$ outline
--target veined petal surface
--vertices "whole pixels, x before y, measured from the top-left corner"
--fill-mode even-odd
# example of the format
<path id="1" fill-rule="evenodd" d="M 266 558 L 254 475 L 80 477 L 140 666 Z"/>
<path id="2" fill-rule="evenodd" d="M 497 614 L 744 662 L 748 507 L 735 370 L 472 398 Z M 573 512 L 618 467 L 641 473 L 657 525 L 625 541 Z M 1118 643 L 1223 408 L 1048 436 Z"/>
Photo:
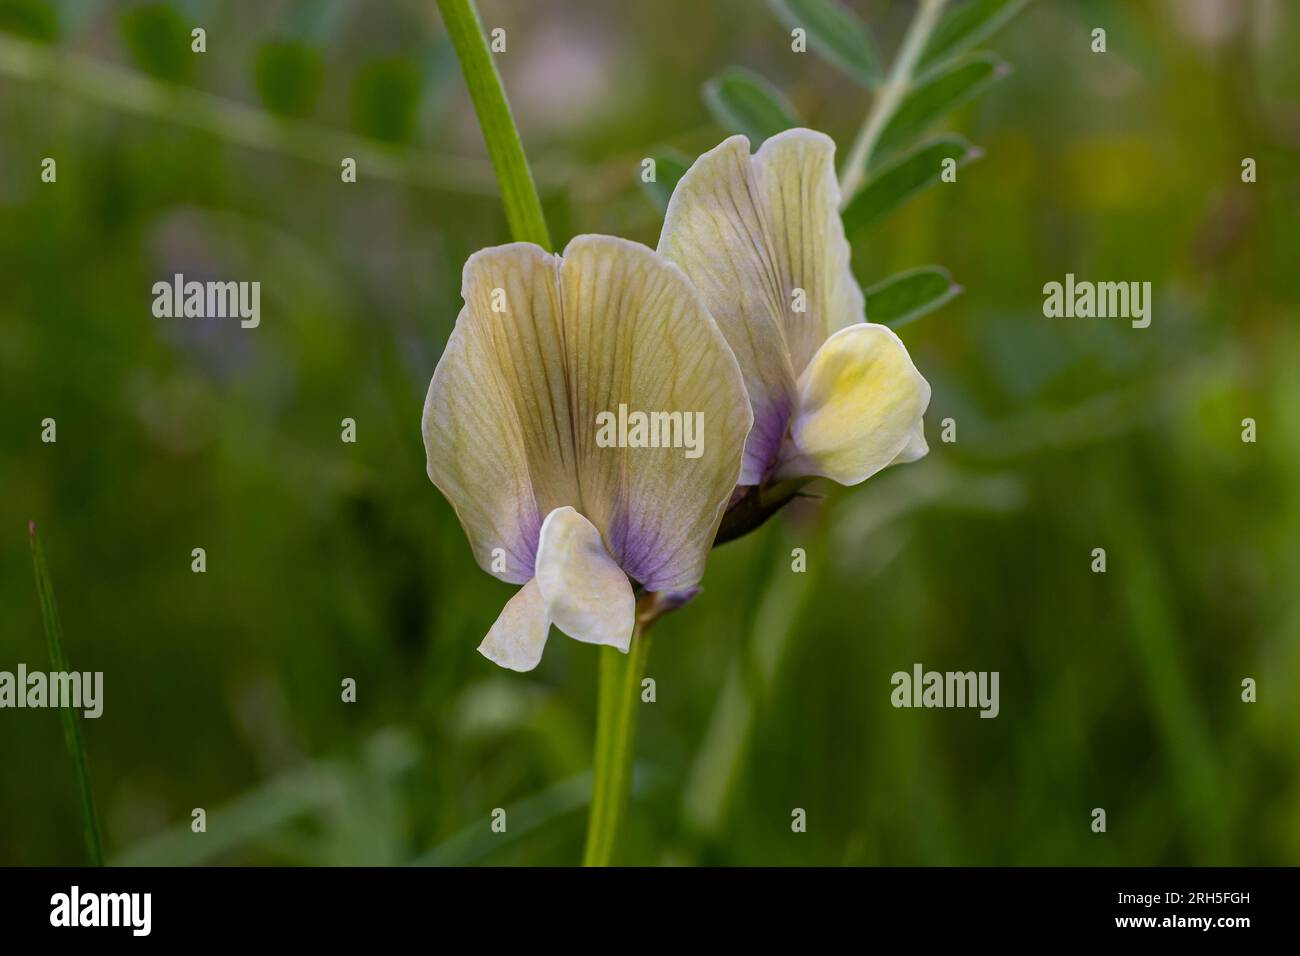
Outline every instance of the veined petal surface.
<path id="1" fill-rule="evenodd" d="M 465 303 L 430 383 L 422 420 L 429 476 L 455 508 L 480 567 L 511 583 L 524 583 L 533 577 L 537 536 L 544 516 L 560 505 L 579 503 L 574 446 L 563 349 L 562 313 L 558 287 L 558 259 L 532 244 L 518 243 L 478 251 L 465 263 L 461 293 Z M 492 552 L 498 547 L 505 551 L 505 571 L 493 571 Z"/>
<path id="2" fill-rule="evenodd" d="M 570 370 L 582 513 L 601 530 L 610 553 L 633 579 L 651 591 L 688 589 L 699 581 L 723 511 L 740 474 L 741 455 L 752 418 L 738 364 L 699 296 L 681 270 L 645 246 L 612 237 L 580 235 L 566 247 L 561 276 L 567 366 Z M 651 447 L 632 447 L 638 436 L 620 422 L 643 414 Z M 617 443 L 601 447 L 597 420 L 603 415 L 614 420 Z"/>
<path id="3" fill-rule="evenodd" d="M 529 244 L 513 244 L 477 252 L 466 264 L 463 285 L 464 307 L 430 385 L 422 421 L 430 476 L 455 507 L 479 565 L 505 580 L 523 584 L 534 576 L 543 517 L 569 505 L 596 525 L 613 560 L 649 590 L 684 590 L 698 582 L 723 510 L 740 472 L 741 455 L 752 418 L 738 364 L 700 297 L 680 269 L 643 245 L 609 237 L 579 236 L 557 257 Z M 598 442 L 600 416 L 629 417 L 653 415 L 652 444 L 618 428 L 615 441 Z M 493 571 L 493 551 L 503 549 L 506 568 Z"/>

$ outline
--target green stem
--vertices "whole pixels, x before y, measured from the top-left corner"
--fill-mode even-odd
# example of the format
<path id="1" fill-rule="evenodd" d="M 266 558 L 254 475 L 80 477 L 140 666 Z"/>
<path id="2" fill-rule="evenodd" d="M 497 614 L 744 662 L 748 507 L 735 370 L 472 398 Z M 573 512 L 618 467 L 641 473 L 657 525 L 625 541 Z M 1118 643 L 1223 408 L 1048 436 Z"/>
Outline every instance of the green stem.
<path id="1" fill-rule="evenodd" d="M 83 831 L 89 863 L 94 866 L 103 866 L 103 850 L 89 775 L 88 764 L 80 728 L 81 713 L 75 707 L 62 707 L 61 712 L 65 741 L 73 766 L 78 798 L 82 814 Z M 45 559 L 34 522 L 29 522 L 29 535 L 36 581 L 47 640 L 52 672 L 69 673 L 70 669 L 63 649 L 61 624 Z"/>
<path id="2" fill-rule="evenodd" d="M 631 787 L 637 710 L 650 642 L 647 631 L 639 622 L 632 637 L 629 653 L 625 655 L 611 647 L 601 648 L 596 741 L 593 768 L 593 793 L 583 862 L 583 866 L 609 866 L 613 863 L 619 831 L 628 804 Z"/>
<path id="3" fill-rule="evenodd" d="M 516 241 L 533 242 L 550 252 L 551 246 L 549 234 L 533 179 L 509 105 L 472 0 L 436 0 L 460 63 L 498 181 L 511 234 Z"/>
<path id="4" fill-rule="evenodd" d="M 873 152 L 881 134 L 909 89 L 916 63 L 946 4 L 946 0 L 921 0 L 885 82 L 856 138 L 841 172 L 841 187 L 842 205 L 846 205 L 863 185 Z"/>

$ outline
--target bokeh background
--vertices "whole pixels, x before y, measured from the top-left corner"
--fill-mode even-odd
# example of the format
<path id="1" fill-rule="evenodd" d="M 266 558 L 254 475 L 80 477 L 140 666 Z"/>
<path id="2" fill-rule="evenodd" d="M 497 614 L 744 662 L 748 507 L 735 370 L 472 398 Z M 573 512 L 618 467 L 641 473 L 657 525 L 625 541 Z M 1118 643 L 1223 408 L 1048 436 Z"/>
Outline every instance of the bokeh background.
<path id="1" fill-rule="evenodd" d="M 1279 864 L 1300 862 L 1300 320 L 1300 5 L 1280 0 L 1038 1 L 988 42 L 1015 70 L 947 121 L 986 154 L 855 240 L 853 266 L 864 286 L 916 265 L 944 265 L 966 292 L 900 333 L 933 386 L 928 459 L 792 509 L 754 535 L 715 551 L 700 599 L 658 625 L 649 665 L 658 701 L 640 706 L 636 791 L 620 858 L 639 864 Z M 459 269 L 473 250 L 509 240 L 494 182 L 454 56 L 432 2 L 148 3 L 0 0 L 0 669 L 49 669 L 26 532 L 29 517 L 41 527 L 73 668 L 105 672 L 105 716 L 83 724 L 109 860 L 134 863 L 569 864 L 580 859 L 595 714 L 596 652 L 556 635 L 535 673 L 501 672 L 474 651 L 511 589 L 477 570 L 450 508 L 425 477 L 419 422 L 424 392 L 459 307 Z M 733 63 L 762 73 L 845 151 L 871 98 L 817 58 L 791 54 L 788 31 L 759 0 L 480 0 L 484 23 L 507 28 L 508 53 L 497 57 L 558 243 L 592 230 L 656 243 L 662 213 L 637 183 L 641 158 L 666 145 L 693 157 L 724 136 L 699 96 L 702 83 Z M 74 782 L 55 711 L 0 711 L 0 864 L 76 864 L 84 859 Z M 917 662 L 929 669 L 1000 671 L 1002 712 L 892 709 L 890 675 Z M 262 322 L 153 318 L 151 285 L 172 275 L 262 282 Z M 1041 287 L 1070 271 L 1085 279 L 1151 281 L 1154 322 L 1044 318 Z M 896 48 L 913 3 L 853 0 L 887 55 Z M 340 157 L 358 159 L 358 183 L 340 183 Z M 189 53 L 191 26 L 207 29 L 207 54 Z M 1089 51 L 1094 26 L 1108 29 L 1108 53 Z M 957 421 L 957 443 L 937 441 L 940 419 Z M 192 808 L 208 811 L 207 834 L 189 832 Z M 57 158 L 57 184 L 39 181 L 44 156 Z M 1242 158 L 1258 161 L 1258 183 L 1240 182 Z M 208 572 L 190 573 L 192 548 L 206 548 Z M 1107 549 L 1108 573 L 1090 573 L 1094 547 Z M 507 834 L 488 829 L 495 807 L 508 810 Z M 808 572 L 791 573 L 793 547 L 807 549 Z M 357 443 L 340 442 L 342 418 L 357 420 Z M 43 418 L 57 419 L 57 444 L 41 443 Z M 1092 808 L 1106 808 L 1108 832 L 1091 832 Z M 807 833 L 790 832 L 794 807 L 807 810 Z M 357 703 L 340 702 L 345 677 L 358 681 Z M 1241 442 L 1244 417 L 1258 421 L 1258 442 Z M 1258 681 L 1258 703 L 1241 702 L 1245 677 Z"/>

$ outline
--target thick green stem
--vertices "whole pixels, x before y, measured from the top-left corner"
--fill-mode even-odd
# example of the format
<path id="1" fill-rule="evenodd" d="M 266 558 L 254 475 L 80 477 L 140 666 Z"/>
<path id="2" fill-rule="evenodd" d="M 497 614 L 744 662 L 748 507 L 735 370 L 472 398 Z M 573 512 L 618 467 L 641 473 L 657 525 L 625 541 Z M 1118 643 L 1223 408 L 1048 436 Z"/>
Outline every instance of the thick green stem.
<path id="1" fill-rule="evenodd" d="M 841 171 L 841 188 L 842 204 L 846 205 L 863 185 L 876 143 L 910 87 L 916 63 L 946 4 L 946 0 L 922 0 L 909 27 L 889 73 L 853 145 Z"/>
<path id="2" fill-rule="evenodd" d="M 503 87 L 472 0 L 436 0 L 461 66 L 499 184 L 508 224 L 514 240 L 535 243 L 550 252 L 551 242 L 534 182 Z"/>
<path id="3" fill-rule="evenodd" d="M 630 799 L 637 711 L 650 643 L 648 632 L 639 622 L 626 655 L 611 647 L 601 648 L 596 741 L 593 768 L 593 793 L 583 862 L 583 866 L 607 866 L 613 863 L 619 832 Z"/>

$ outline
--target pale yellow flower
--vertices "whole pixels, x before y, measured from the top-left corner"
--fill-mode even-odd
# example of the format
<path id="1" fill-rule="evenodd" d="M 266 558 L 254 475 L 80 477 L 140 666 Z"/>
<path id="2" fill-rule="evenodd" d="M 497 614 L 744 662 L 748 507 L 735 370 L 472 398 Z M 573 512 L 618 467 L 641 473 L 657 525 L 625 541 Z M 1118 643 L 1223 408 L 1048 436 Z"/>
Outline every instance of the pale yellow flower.
<path id="1" fill-rule="evenodd" d="M 864 297 L 849 267 L 849 250 L 839 213 L 840 192 L 834 169 L 834 144 L 827 136 L 810 130 L 796 128 L 767 139 L 752 157 L 745 136 L 733 136 L 699 158 L 677 185 L 667 211 L 658 251 L 681 266 L 700 292 L 737 358 L 753 408 L 754 424 L 745 448 L 741 485 L 783 478 L 824 476 L 846 485 L 859 483 L 892 463 L 916 460 L 927 453 L 922 417 L 930 398 L 930 386 L 916 369 L 901 341 L 888 327 L 864 322 Z"/>
<path id="2" fill-rule="evenodd" d="M 678 267 L 644 246 L 612 237 L 579 236 L 558 257 L 524 242 L 482 250 L 466 261 L 462 287 L 464 305 L 430 384 L 422 420 L 429 476 L 454 506 L 479 566 L 505 581 L 523 585 L 502 611 L 479 648 L 487 658 L 516 671 L 537 666 L 552 622 L 573 639 L 628 649 L 636 614 L 630 578 L 648 591 L 687 592 L 699 581 L 722 514 L 739 474 L 742 450 L 752 419 L 738 363 L 697 293 Z M 608 447 L 597 441 L 598 416 L 620 408 L 703 416 L 698 458 L 677 447 Z"/>

